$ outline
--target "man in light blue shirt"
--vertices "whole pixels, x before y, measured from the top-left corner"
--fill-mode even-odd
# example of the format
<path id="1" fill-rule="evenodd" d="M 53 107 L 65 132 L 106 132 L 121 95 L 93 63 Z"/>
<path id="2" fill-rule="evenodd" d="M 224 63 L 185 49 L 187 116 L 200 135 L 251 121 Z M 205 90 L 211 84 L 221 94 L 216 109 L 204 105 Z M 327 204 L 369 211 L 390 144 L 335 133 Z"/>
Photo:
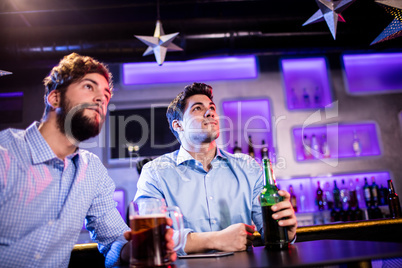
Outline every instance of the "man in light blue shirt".
<path id="1" fill-rule="evenodd" d="M 0 132 L 0 267 L 67 267 L 73 247 L 77 240 L 84 220 L 93 240 L 98 243 L 99 251 L 104 254 L 106 266 L 114 266 L 129 260 L 129 248 L 126 240 L 131 238 L 129 229 L 118 212 L 113 197 L 115 186 L 106 169 L 96 155 L 78 148 L 78 143 L 94 136 L 98 135 L 103 123 L 112 91 L 111 75 L 105 65 L 91 58 L 72 53 L 61 60 L 58 66 L 54 67 L 49 76 L 45 78 L 45 112 L 41 122 L 35 122 L 25 130 L 9 129 Z M 171 252 L 174 243 L 171 237 L 174 232 L 170 230 L 167 236 L 167 249 L 171 254 L 171 260 L 175 260 L 175 253 Z"/>
<path id="2" fill-rule="evenodd" d="M 263 234 L 261 209 L 258 198 L 263 186 L 263 172 L 259 164 L 250 156 L 243 154 L 231 154 L 217 147 L 215 140 L 219 137 L 219 120 L 213 99 L 211 86 L 200 83 L 193 83 L 175 98 L 169 106 L 167 112 L 168 122 L 173 133 L 182 145 L 179 150 L 164 155 L 146 164 L 143 168 L 138 182 L 135 200 L 142 198 L 164 198 L 168 206 L 178 206 L 182 210 L 185 230 L 184 238 L 186 246 L 178 254 L 202 252 L 210 250 L 229 251 L 242 251 L 252 244 L 254 229 L 252 225 L 252 220 L 259 232 Z M 290 202 L 290 195 L 285 191 L 278 191 L 286 199 L 272 207 L 274 219 L 280 219 L 279 225 L 288 227 L 288 236 L 290 240 L 294 240 L 296 234 L 297 220 Z"/>

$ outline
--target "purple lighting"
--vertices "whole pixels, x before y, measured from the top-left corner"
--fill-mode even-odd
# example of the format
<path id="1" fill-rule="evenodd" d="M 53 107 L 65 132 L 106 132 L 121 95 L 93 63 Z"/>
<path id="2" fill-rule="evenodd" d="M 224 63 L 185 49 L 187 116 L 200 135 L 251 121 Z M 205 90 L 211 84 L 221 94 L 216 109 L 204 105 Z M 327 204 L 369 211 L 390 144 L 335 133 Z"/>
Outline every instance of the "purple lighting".
<path id="1" fill-rule="evenodd" d="M 236 140 L 238 142 L 238 146 L 242 148 L 242 153 L 248 153 L 248 136 L 251 135 L 253 145 L 255 152 L 255 159 L 260 161 L 261 157 L 262 139 L 267 144 L 270 151 L 270 157 L 273 162 L 275 162 L 275 153 L 273 143 L 273 134 L 271 118 L 270 103 L 268 99 L 251 99 L 247 100 L 224 101 L 222 104 L 224 116 L 219 117 L 222 126 L 221 131 L 223 133 L 224 141 L 224 146 L 231 153 Z"/>
<path id="2" fill-rule="evenodd" d="M 304 143 L 310 143 L 310 147 L 312 147 L 311 142 L 312 136 L 315 135 L 320 149 L 318 158 L 323 158 L 322 146 L 323 138 L 323 134 L 327 140 L 330 154 L 329 158 L 346 158 L 372 156 L 376 156 L 381 155 L 381 148 L 377 131 L 377 125 L 374 123 L 358 123 L 354 124 L 337 124 L 325 126 L 318 126 L 302 128 L 293 128 L 293 135 L 297 161 L 301 161 L 318 160 L 314 157 L 306 157 L 303 147 L 303 138 L 305 135 L 308 141 Z M 354 142 L 360 144 L 360 152 L 356 153 L 356 148 Z"/>
<path id="3" fill-rule="evenodd" d="M 369 93 L 371 94 L 389 92 L 398 92 L 402 91 L 402 53 L 383 53 L 379 54 L 367 54 L 347 55 L 343 55 L 343 61 L 345 74 L 347 83 L 346 87 L 351 94 L 365 94 Z"/>
<path id="4" fill-rule="evenodd" d="M 281 59 L 281 65 L 288 109 L 290 110 L 303 109 L 312 109 L 324 107 L 332 104 L 332 99 L 326 61 L 325 58 L 302 58 L 298 59 Z"/>
<path id="5" fill-rule="evenodd" d="M 124 85 L 150 84 L 171 83 L 201 81 L 226 80 L 243 79 L 251 79 L 256 78 L 258 74 L 257 71 L 256 60 L 254 56 L 244 56 L 240 57 L 213 58 L 192 60 L 180 62 L 165 62 L 163 66 L 157 66 L 154 62 L 144 63 L 127 63 L 123 64 L 123 81 Z"/>

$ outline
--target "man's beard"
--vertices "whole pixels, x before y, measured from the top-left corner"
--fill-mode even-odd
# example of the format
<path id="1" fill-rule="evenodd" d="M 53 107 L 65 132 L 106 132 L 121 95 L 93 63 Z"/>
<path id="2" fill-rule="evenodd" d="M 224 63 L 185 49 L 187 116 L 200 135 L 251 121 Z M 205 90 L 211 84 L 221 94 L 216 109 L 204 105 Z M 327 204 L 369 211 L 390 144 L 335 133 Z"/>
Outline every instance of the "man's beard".
<path id="1" fill-rule="evenodd" d="M 100 123 L 96 120 L 90 118 L 84 115 L 85 108 L 89 107 L 94 105 L 88 104 L 82 104 L 71 108 L 70 102 L 62 96 L 59 108 L 57 114 L 57 125 L 61 132 L 62 133 L 74 139 L 79 142 L 86 140 L 99 134 L 104 121 L 103 116 Z"/>

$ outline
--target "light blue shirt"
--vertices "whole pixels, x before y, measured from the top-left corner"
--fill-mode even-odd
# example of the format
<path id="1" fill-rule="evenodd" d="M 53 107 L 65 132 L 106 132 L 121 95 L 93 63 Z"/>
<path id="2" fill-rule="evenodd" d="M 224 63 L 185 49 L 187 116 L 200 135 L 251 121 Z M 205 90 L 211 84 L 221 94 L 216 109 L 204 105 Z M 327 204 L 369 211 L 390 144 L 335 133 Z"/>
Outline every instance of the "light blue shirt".
<path id="1" fill-rule="evenodd" d="M 253 221 L 259 231 L 262 235 L 262 215 L 258 197 L 263 187 L 263 174 L 261 166 L 250 156 L 243 154 L 232 154 L 217 148 L 217 154 L 211 163 L 212 167 L 208 172 L 204 170 L 202 164 L 194 159 L 182 146 L 179 150 L 161 156 L 146 164 L 143 168 L 137 186 L 137 192 L 134 199 L 145 198 L 164 198 L 168 206 L 178 206 L 182 211 L 185 229 L 184 240 L 189 232 L 202 232 L 219 231 L 233 224 L 240 223 L 251 225 Z M 181 249 L 178 254 L 186 254 Z M 174 238 L 177 243 L 177 232 Z"/>
<path id="2" fill-rule="evenodd" d="M 0 267 L 67 267 L 72 249 L 78 238 L 84 220 L 93 240 L 98 243 L 99 251 L 105 255 L 107 267 L 118 263 L 121 249 L 126 242 L 123 236 L 124 231 L 129 230 L 116 208 L 116 202 L 112 200 L 115 186 L 98 157 L 91 153 L 81 149 L 61 160 L 55 155 L 40 133 L 37 127 L 39 123 L 35 122 L 25 130 L 8 129 L 0 132 Z"/>

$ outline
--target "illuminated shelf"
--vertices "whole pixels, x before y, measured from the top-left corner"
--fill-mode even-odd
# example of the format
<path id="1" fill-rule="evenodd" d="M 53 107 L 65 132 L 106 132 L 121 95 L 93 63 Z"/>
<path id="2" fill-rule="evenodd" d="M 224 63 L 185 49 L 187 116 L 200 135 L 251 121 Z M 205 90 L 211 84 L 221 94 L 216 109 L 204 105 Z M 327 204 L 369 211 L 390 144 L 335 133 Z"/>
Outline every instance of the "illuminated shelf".
<path id="1" fill-rule="evenodd" d="M 289 191 L 289 186 L 292 185 L 297 199 L 298 213 L 318 212 L 318 208 L 315 202 L 317 183 L 319 180 L 320 186 L 323 191 L 328 187 L 332 194 L 333 185 L 336 180 L 338 188 L 342 188 L 342 180 L 344 180 L 346 185 L 349 188 L 350 179 L 353 183 L 354 187 L 358 186 L 360 187 L 360 191 L 359 207 L 363 209 L 366 208 L 363 192 L 364 178 L 367 178 L 368 184 L 372 185 L 372 177 L 374 177 L 376 184 L 380 187 L 382 186 L 387 188 L 387 180 L 392 179 L 390 173 L 387 171 L 376 171 L 372 172 L 350 173 L 334 174 L 326 176 L 308 177 L 296 177 L 289 179 L 284 179 L 278 178 L 277 183 L 281 189 Z M 304 206 L 303 210 L 300 199 L 302 195 L 302 190 L 305 197 Z M 300 189 L 300 185 L 302 185 L 303 190 Z M 358 179 L 358 184 L 356 180 L 356 179 Z M 326 185 L 327 182 L 330 185 Z"/>
<path id="2" fill-rule="evenodd" d="M 270 100 L 266 99 L 247 99 L 243 100 L 228 100 L 222 102 L 223 114 L 220 118 L 221 126 L 221 134 L 223 134 L 224 147 L 231 153 L 236 141 L 238 142 L 238 146 L 242 148 L 242 152 L 248 154 L 248 136 L 252 136 L 252 141 L 255 153 L 255 159 L 260 162 L 261 158 L 262 139 L 269 147 L 271 161 L 275 162 L 275 150 L 273 140 L 273 132 L 271 119 L 272 117 L 270 104 Z"/>
<path id="3" fill-rule="evenodd" d="M 293 133 L 294 149 L 297 161 L 317 161 L 324 158 L 333 158 L 337 159 L 342 158 L 349 158 L 373 156 L 381 156 L 381 148 L 377 125 L 373 122 L 365 122 L 367 123 L 343 124 L 330 124 L 321 126 L 297 127 L 293 128 Z M 329 155 L 325 155 L 323 148 L 323 142 L 326 138 L 329 150 Z M 313 135 L 315 135 L 318 143 L 318 151 L 311 142 Z M 356 142 L 360 142 L 360 151 L 356 146 Z"/>
<path id="4" fill-rule="evenodd" d="M 332 107 L 332 98 L 326 59 L 322 57 L 316 58 L 308 58 L 286 59 L 281 59 L 281 70 L 285 92 L 287 106 L 289 110 L 300 110 L 315 109 L 325 107 Z"/>
<path id="5" fill-rule="evenodd" d="M 402 92 L 402 53 L 377 53 L 373 54 L 357 54 L 343 55 L 342 57 L 343 61 L 344 75 L 347 92 L 354 95 L 361 94 L 377 94 Z"/>

